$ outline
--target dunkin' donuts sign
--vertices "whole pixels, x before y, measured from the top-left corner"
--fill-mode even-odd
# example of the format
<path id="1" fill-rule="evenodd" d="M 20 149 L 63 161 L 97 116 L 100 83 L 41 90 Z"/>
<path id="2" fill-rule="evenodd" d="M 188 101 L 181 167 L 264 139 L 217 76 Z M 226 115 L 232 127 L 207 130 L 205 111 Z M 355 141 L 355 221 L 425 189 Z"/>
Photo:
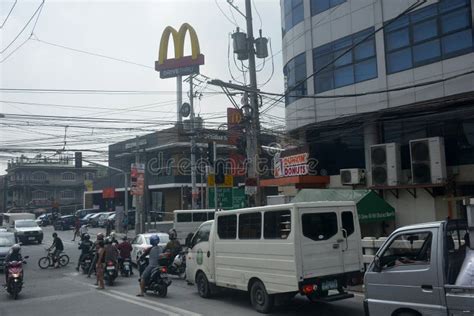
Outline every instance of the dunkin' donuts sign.
<path id="1" fill-rule="evenodd" d="M 308 164 L 309 154 L 306 152 L 288 155 L 289 156 L 282 157 L 285 153 L 284 151 L 279 158 L 279 154 L 275 155 L 274 166 L 274 174 L 275 178 L 296 176 L 307 175 L 309 172 L 309 168 Z"/>

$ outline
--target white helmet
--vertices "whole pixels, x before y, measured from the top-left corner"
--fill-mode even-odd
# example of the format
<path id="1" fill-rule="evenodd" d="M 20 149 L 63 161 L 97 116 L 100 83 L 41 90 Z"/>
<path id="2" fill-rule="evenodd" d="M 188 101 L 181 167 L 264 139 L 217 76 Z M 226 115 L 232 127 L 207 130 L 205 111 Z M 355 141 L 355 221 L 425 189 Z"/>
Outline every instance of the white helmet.
<path id="1" fill-rule="evenodd" d="M 173 264 L 176 266 L 181 266 L 182 262 L 182 260 L 180 256 L 178 255 L 176 255 L 174 259 Z"/>
<path id="2" fill-rule="evenodd" d="M 172 240 L 173 240 L 177 238 L 177 233 L 175 229 L 171 229 L 168 231 L 169 239 Z"/>

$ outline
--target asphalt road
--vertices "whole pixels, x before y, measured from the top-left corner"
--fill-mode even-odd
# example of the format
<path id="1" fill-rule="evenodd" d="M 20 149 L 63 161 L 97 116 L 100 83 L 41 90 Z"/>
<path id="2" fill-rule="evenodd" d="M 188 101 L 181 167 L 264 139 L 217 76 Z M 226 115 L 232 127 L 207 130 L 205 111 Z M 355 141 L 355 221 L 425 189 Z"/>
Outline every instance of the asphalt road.
<path id="1" fill-rule="evenodd" d="M 225 291 L 210 299 L 203 299 L 198 295 L 194 286 L 188 286 L 185 281 L 174 278 L 166 298 L 159 298 L 153 295 L 148 295 L 142 298 L 136 297 L 138 290 L 137 276 L 127 278 L 119 277 L 113 287 L 107 287 L 105 291 L 96 290 L 94 284 L 94 275 L 90 279 L 75 270 L 79 253 L 77 249 L 77 242 L 71 242 L 72 231 L 58 232 L 65 245 L 65 251 L 71 258 L 70 264 L 65 268 L 41 270 L 38 266 L 38 259 L 46 253 L 45 248 L 52 243 L 52 227 L 44 228 L 45 237 L 42 245 L 35 244 L 22 246 L 22 253 L 29 256 L 28 263 L 25 267 L 24 287 L 17 301 L 13 300 L 4 289 L 0 288 L 0 316 L 37 315 L 140 315 L 191 315 L 261 315 L 252 309 L 247 293 L 235 291 Z M 288 305 L 276 307 L 272 315 L 309 315 L 354 316 L 363 315 L 362 298 L 361 294 L 356 294 L 355 298 L 328 304 L 317 304 L 309 302 L 306 298 L 298 297 L 291 301 Z M 91 234 L 94 239 L 97 230 L 93 230 Z"/>

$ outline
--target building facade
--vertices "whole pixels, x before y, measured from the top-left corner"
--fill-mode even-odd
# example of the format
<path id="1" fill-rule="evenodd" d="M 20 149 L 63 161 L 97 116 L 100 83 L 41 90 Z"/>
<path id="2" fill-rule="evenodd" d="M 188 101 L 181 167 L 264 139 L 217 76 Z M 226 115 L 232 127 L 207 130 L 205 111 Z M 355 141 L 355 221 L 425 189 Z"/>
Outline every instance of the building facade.
<path id="1" fill-rule="evenodd" d="M 51 158 L 42 157 L 40 155 L 34 158 L 27 158 L 23 156 L 8 163 L 6 179 L 6 183 L 7 196 L 10 196 L 9 203 L 9 207 L 29 209 L 45 209 L 49 210 L 54 207 L 58 208 L 62 214 L 68 214 L 83 207 L 83 193 L 85 189 L 85 181 L 90 181 L 94 179 L 96 174 L 96 168 L 85 166 L 76 166 L 73 158 L 67 156 Z"/>
<path id="2" fill-rule="evenodd" d="M 416 0 L 282 0 L 283 57 L 287 96 L 285 102 L 287 130 L 292 136 L 307 143 L 310 149 L 310 156 L 318 160 L 320 174 L 330 175 L 329 187 L 344 187 L 341 182 L 341 169 L 359 168 L 365 171 L 365 183 L 351 185 L 375 188 L 396 210 L 396 226 L 463 215 L 463 199 L 474 194 L 474 87 L 473 0 L 450 0 L 428 1 L 420 5 Z M 444 140 L 446 174 L 441 182 L 436 184 L 429 182 L 419 185 L 413 180 L 410 140 L 438 137 Z M 371 145 L 395 143 L 400 147 L 401 170 L 396 184 L 380 186 L 372 182 Z"/>

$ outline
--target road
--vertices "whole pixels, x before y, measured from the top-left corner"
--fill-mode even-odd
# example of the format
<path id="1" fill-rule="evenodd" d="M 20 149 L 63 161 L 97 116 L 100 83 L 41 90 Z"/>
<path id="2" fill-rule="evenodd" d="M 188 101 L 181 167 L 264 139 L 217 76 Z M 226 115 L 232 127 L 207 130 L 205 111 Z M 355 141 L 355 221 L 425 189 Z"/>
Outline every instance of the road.
<path id="1" fill-rule="evenodd" d="M 138 290 L 137 277 L 124 278 L 119 276 L 115 285 L 103 291 L 96 290 L 94 284 L 94 278 L 88 278 L 75 270 L 79 253 L 77 249 L 77 242 L 71 242 L 72 231 L 58 232 L 65 245 L 65 251 L 71 258 L 70 264 L 65 268 L 41 270 L 38 266 L 38 259 L 46 253 L 44 249 L 52 243 L 51 235 L 53 231 L 51 227 L 44 227 L 45 238 L 42 245 L 22 245 L 22 253 L 29 256 L 28 263 L 25 267 L 25 285 L 17 302 L 10 298 L 5 290 L 0 288 L 0 316 L 37 315 L 140 315 L 186 315 L 190 316 L 199 315 L 261 315 L 252 309 L 247 293 L 235 291 L 225 291 L 210 299 L 203 299 L 198 295 L 194 286 L 188 286 L 184 280 L 174 279 L 166 298 L 159 298 L 150 294 L 142 298 L 136 297 Z M 329 315 L 333 316 L 344 315 L 363 316 L 362 297 L 359 293 L 354 298 L 329 304 L 315 304 L 302 297 L 296 297 L 289 305 L 276 307 L 272 315 Z M 95 229 L 91 233 L 93 239 L 99 230 Z"/>

